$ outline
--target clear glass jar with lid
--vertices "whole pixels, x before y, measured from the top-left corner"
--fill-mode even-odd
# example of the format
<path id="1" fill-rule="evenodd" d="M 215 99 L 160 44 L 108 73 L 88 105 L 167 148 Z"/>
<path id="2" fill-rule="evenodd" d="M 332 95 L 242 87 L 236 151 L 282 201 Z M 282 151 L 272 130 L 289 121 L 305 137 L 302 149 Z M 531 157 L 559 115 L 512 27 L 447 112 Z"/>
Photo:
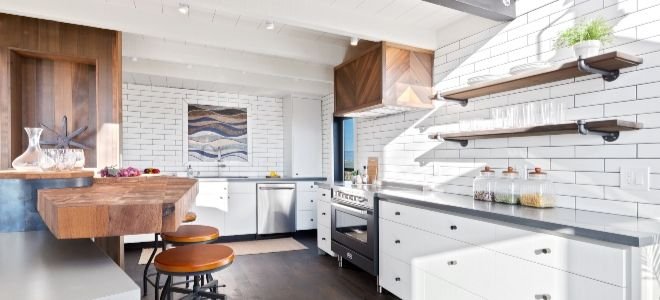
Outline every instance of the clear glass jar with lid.
<path id="1" fill-rule="evenodd" d="M 494 201 L 495 193 L 495 173 L 489 166 L 485 166 L 483 170 L 480 171 L 478 176 L 474 178 L 473 185 L 473 194 L 475 200 L 486 201 Z"/>
<path id="2" fill-rule="evenodd" d="M 547 174 L 538 167 L 528 174 L 528 180 L 521 186 L 521 196 L 520 201 L 522 205 L 541 208 L 554 207 L 556 200 L 552 182 L 547 179 Z"/>
<path id="3" fill-rule="evenodd" d="M 512 168 L 513 167 L 508 167 L 507 170 L 503 171 L 501 177 L 497 180 L 496 184 L 495 201 L 500 203 L 513 204 L 518 204 L 520 201 L 519 184 L 520 186 L 519 177 L 519 173 Z"/>

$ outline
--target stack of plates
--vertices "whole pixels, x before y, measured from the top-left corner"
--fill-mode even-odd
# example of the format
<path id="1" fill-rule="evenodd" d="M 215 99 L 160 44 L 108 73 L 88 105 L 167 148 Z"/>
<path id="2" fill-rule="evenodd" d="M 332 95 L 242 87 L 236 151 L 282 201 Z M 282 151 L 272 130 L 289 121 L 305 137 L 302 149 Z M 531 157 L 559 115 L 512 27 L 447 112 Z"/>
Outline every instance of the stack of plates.
<path id="1" fill-rule="evenodd" d="M 469 85 L 473 85 L 484 82 L 489 81 L 495 80 L 504 77 L 504 75 L 480 75 L 482 76 L 477 76 L 469 78 L 468 77 L 467 84 Z"/>
<path id="2" fill-rule="evenodd" d="M 552 64 L 545 62 L 535 62 L 531 63 L 528 63 L 516 66 L 511 68 L 510 70 L 510 74 L 512 75 L 516 75 L 541 69 L 550 67 Z"/>

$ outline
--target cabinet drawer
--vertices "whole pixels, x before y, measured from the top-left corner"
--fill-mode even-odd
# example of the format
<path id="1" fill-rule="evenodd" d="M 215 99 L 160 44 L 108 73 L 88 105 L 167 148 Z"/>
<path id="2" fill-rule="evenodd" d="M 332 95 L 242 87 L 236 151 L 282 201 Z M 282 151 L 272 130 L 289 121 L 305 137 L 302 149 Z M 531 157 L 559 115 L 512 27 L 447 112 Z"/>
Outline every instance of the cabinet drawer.
<path id="1" fill-rule="evenodd" d="M 315 192 L 319 191 L 318 190 L 318 186 L 315 185 L 313 181 L 308 181 L 310 182 L 299 182 L 296 184 L 297 188 L 298 191 Z"/>
<path id="2" fill-rule="evenodd" d="M 400 260 L 407 263 L 411 263 L 415 258 L 422 258 L 427 255 L 441 254 L 445 252 L 457 250 L 465 247 L 465 243 L 446 238 L 441 236 L 387 220 L 381 218 L 379 221 L 379 247 L 380 251 Z"/>
<path id="3" fill-rule="evenodd" d="M 320 201 L 331 202 L 332 197 L 331 192 L 331 191 L 332 190 L 319 188 L 317 194 L 318 192 L 318 198 Z"/>
<path id="4" fill-rule="evenodd" d="M 316 210 L 317 204 L 317 193 L 315 192 L 299 192 L 298 191 L 296 200 L 297 204 L 297 209 L 300 210 Z"/>
<path id="5" fill-rule="evenodd" d="M 627 258 L 630 252 L 623 248 L 611 247 L 598 244 L 569 239 L 557 236 L 518 229 L 510 227 L 495 225 L 496 235 L 502 242 L 489 244 L 485 246 L 498 252 L 587 277 L 623 287 L 627 287 Z"/>
<path id="6" fill-rule="evenodd" d="M 228 189 L 228 183 L 226 182 L 210 181 L 199 181 L 198 183 L 199 185 L 198 194 L 217 195 L 222 194 L 226 194 Z"/>
<path id="7" fill-rule="evenodd" d="M 384 201 L 381 200 L 379 213 L 381 217 L 392 221 L 461 241 L 477 245 L 485 244 L 496 241 L 492 224 L 485 222 L 468 218 L 402 205 Z"/>
<path id="8" fill-rule="evenodd" d="M 231 194 L 247 194 L 256 195 L 257 191 L 256 190 L 256 183 L 254 182 L 230 182 L 228 186 L 229 192 Z"/>
<path id="9" fill-rule="evenodd" d="M 317 216 L 318 224 L 330 228 L 331 224 L 331 204 L 327 202 L 321 201 L 317 204 Z"/>
<path id="10" fill-rule="evenodd" d="M 319 249 L 333 256 L 334 256 L 334 254 L 331 249 L 331 232 L 329 227 L 324 226 L 320 224 L 318 224 L 317 231 L 317 245 Z"/>
<path id="11" fill-rule="evenodd" d="M 296 214 L 297 218 L 297 221 L 296 226 L 297 230 L 304 230 L 315 229 L 317 220 L 316 219 L 316 212 L 313 210 L 298 210 Z"/>
<path id="12" fill-rule="evenodd" d="M 411 297 L 415 300 L 439 300 L 443 299 L 452 300 L 482 300 L 486 299 L 481 297 L 454 285 L 441 278 L 434 276 L 426 272 L 415 269 L 412 269 L 412 277 L 416 279 L 413 283 Z"/>
<path id="13" fill-rule="evenodd" d="M 572 300 L 587 299 L 610 300 L 626 300 L 626 289 L 566 272 L 502 254 L 496 254 L 495 267 L 499 275 L 495 279 L 496 283 L 495 288 L 487 298 L 494 300 L 531 299 Z"/>
<path id="14" fill-rule="evenodd" d="M 494 269 L 494 260 L 496 253 L 487 249 L 469 244 L 455 241 L 460 244 L 454 246 L 454 250 L 446 251 L 436 254 L 415 258 L 412 262 L 412 267 L 423 270 L 428 273 L 443 279 L 452 284 L 479 296 L 490 298 L 489 296 L 495 285 L 493 281 L 495 275 L 500 276 L 500 270 Z M 515 299 L 524 299 L 522 298 L 511 298 L 508 300 Z"/>
<path id="15" fill-rule="evenodd" d="M 409 264 L 407 264 L 388 255 L 381 255 L 379 258 L 379 280 L 381 286 L 393 294 L 404 300 L 410 299 L 411 289 L 411 268 Z"/>

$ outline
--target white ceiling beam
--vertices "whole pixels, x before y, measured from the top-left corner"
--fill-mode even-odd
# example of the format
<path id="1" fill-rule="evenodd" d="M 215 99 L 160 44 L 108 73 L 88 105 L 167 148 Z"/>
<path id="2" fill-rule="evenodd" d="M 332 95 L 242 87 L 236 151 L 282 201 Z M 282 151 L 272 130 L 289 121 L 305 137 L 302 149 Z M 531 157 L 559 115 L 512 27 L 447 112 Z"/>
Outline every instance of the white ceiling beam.
<path id="1" fill-rule="evenodd" d="M 165 14 L 158 10 L 109 4 L 102 0 L 60 0 L 56 1 L 46 0 L 0 0 L 0 12 L 8 13 L 115 30 L 150 36 L 164 37 L 168 39 L 244 51 L 329 65 L 336 65 L 342 62 L 346 51 L 346 46 L 330 43 L 325 43 L 320 40 L 312 40 L 282 35 L 278 35 L 276 31 L 267 30 L 256 28 L 239 28 L 232 26 L 211 23 L 211 20 L 198 19 L 182 15 L 175 15 Z"/>
<path id="2" fill-rule="evenodd" d="M 123 57 L 147 58 L 155 60 L 197 65 L 203 65 L 260 74 L 328 83 L 333 83 L 333 67 L 326 65 L 308 63 L 300 61 L 233 50 L 165 40 L 157 38 L 140 36 L 126 33 L 123 37 Z"/>
<path id="3" fill-rule="evenodd" d="M 230 85 L 242 86 L 294 93 L 323 96 L 332 93 L 332 84 L 320 82 L 301 80 L 295 80 L 281 77 L 243 72 L 234 70 L 195 65 L 189 67 L 183 64 L 168 62 L 149 60 L 138 60 L 137 62 L 129 61 L 123 61 L 123 72 L 173 78 L 187 79 L 204 82 L 212 82 Z"/>
<path id="4" fill-rule="evenodd" d="M 318 2 L 309 0 L 286 0 L 274 1 L 252 0 L 189 0 L 191 7 L 202 7 L 206 9 L 253 17 L 273 20 L 278 23 L 282 23 L 347 36 L 356 36 L 360 38 L 375 41 L 388 41 L 433 50 L 437 47 L 435 30 L 422 29 L 418 26 L 402 24 L 402 22 L 394 22 L 389 18 L 380 18 L 375 15 L 368 15 L 339 7 L 329 6 L 324 6 L 320 9 Z"/>

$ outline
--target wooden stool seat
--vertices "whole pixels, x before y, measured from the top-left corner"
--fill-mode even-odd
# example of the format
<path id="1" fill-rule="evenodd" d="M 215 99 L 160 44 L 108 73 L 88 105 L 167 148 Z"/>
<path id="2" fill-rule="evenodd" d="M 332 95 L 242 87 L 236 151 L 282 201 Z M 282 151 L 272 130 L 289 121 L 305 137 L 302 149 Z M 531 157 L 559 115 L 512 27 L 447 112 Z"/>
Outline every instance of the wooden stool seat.
<path id="1" fill-rule="evenodd" d="M 169 242 L 176 244 L 179 243 L 196 243 L 209 242 L 218 239 L 220 235 L 218 229 L 214 227 L 201 225 L 182 225 L 174 232 L 166 232 L 161 234 L 163 240 Z"/>
<path id="2" fill-rule="evenodd" d="M 187 212 L 182 222 L 184 223 L 188 223 L 193 222 L 195 221 L 197 217 L 196 213 L 192 212 Z"/>
<path id="3" fill-rule="evenodd" d="M 154 261 L 154 267 L 161 273 L 176 275 L 177 273 L 181 273 L 185 274 L 210 272 L 230 265 L 234 260 L 234 252 L 232 248 L 218 244 L 195 244 L 169 249 L 157 255 Z"/>

